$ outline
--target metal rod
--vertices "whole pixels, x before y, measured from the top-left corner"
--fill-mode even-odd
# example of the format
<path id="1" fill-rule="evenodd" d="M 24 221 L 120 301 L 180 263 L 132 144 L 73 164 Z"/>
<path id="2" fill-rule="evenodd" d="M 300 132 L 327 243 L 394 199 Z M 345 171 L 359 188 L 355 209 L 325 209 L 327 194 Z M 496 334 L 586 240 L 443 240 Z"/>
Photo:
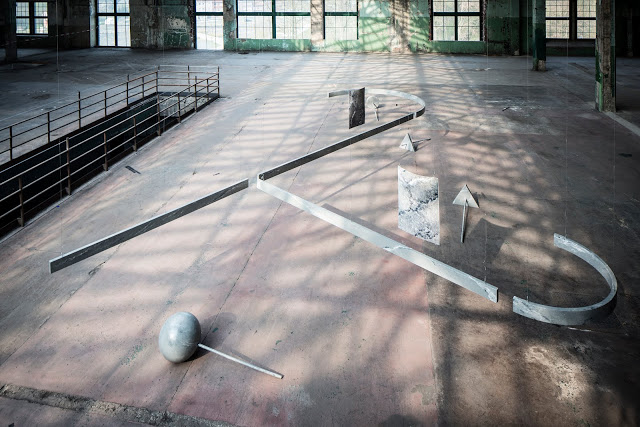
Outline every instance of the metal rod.
<path id="1" fill-rule="evenodd" d="M 103 133 L 104 143 L 104 162 L 103 167 L 106 172 L 108 169 L 108 160 L 107 137 L 106 132 Z"/>
<path id="2" fill-rule="evenodd" d="M 277 378 L 282 380 L 283 375 L 274 372 L 257 366 L 250 363 L 237 358 L 226 354 L 202 344 L 198 344 L 198 347 L 216 354 L 232 361 L 236 362 L 253 369 Z"/>
<path id="3" fill-rule="evenodd" d="M 78 102 L 77 100 L 78 106 L 78 118 L 79 128 L 81 128 L 81 95 L 79 90 L 78 93 Z"/>
<path id="4" fill-rule="evenodd" d="M 177 93 L 178 107 L 178 122 L 181 122 L 181 105 L 180 96 L 180 92 Z"/>
<path id="5" fill-rule="evenodd" d="M 159 136 L 161 135 L 160 118 L 160 101 L 158 88 L 157 83 L 157 76 L 156 79 L 156 91 L 157 119 L 157 135 Z"/>
<path id="6" fill-rule="evenodd" d="M 10 160 L 13 160 L 13 127 L 11 126 L 9 126 L 9 148 Z"/>
<path id="7" fill-rule="evenodd" d="M 326 222 L 344 230 L 403 259 L 443 278 L 469 290 L 493 302 L 498 302 L 498 289 L 482 280 L 474 277 L 440 261 L 430 257 L 388 237 L 336 213 L 312 203 L 269 183 L 259 177 L 256 182 L 257 188 Z"/>
<path id="8" fill-rule="evenodd" d="M 202 208 L 248 188 L 249 182 L 247 178 L 236 183 L 165 213 L 154 217 L 148 220 L 89 244 L 85 246 L 63 255 L 49 261 L 49 266 L 50 274 L 103 251 L 154 229 Z"/>
<path id="9" fill-rule="evenodd" d="M 136 116 L 133 116 L 133 123 L 134 137 L 134 141 L 133 148 L 137 153 L 137 129 L 136 120 Z"/>
<path id="10" fill-rule="evenodd" d="M 104 117 L 108 116 L 107 115 L 107 92 L 105 89 L 104 94 Z"/>
<path id="11" fill-rule="evenodd" d="M 194 94 L 195 104 L 194 109 L 196 113 L 197 111 L 198 93 L 198 87 L 197 76 L 196 74 L 194 81 Z"/>
<path id="12" fill-rule="evenodd" d="M 47 112 L 47 140 L 49 144 L 51 141 L 51 127 L 50 112 Z"/>
<path id="13" fill-rule="evenodd" d="M 66 149 L 67 165 L 68 183 L 67 191 L 68 195 L 71 195 L 72 188 L 71 185 L 71 177 L 70 158 L 70 154 L 69 139 L 67 136 L 66 141 Z"/>
<path id="14" fill-rule="evenodd" d="M 18 177 L 19 190 L 20 212 L 20 214 L 19 223 L 21 227 L 24 227 L 24 202 L 23 187 L 22 176 Z"/>
<path id="15" fill-rule="evenodd" d="M 127 75 L 126 90 L 126 105 L 129 106 L 129 83 L 130 79 L 129 78 L 129 74 Z"/>
<path id="16" fill-rule="evenodd" d="M 463 206 L 463 215 L 462 222 L 461 239 L 461 243 L 463 243 L 464 239 L 464 235 L 466 219 L 466 211 L 468 203 L 466 199 L 465 202 Z"/>

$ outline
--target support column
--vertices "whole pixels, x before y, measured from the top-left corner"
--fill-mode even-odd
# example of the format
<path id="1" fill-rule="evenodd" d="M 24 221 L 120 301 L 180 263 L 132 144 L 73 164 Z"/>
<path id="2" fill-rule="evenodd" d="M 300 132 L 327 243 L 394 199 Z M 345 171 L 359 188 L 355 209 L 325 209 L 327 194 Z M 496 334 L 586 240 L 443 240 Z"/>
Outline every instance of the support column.
<path id="1" fill-rule="evenodd" d="M 15 0 L 2 1 L 3 5 L 0 8 L 0 16 L 4 16 L 4 21 L 2 24 L 3 32 L 2 36 L 3 36 L 2 40 L 5 46 L 5 62 L 9 63 L 17 61 L 17 50 L 16 27 L 16 4 Z"/>
<path id="2" fill-rule="evenodd" d="M 324 47 L 324 0 L 310 0 L 311 40 L 312 50 L 318 50 L 318 47 Z"/>
<path id="3" fill-rule="evenodd" d="M 237 24 L 236 17 L 236 0 L 223 0 L 223 42 L 224 50 L 235 51 L 236 47 Z"/>
<path id="4" fill-rule="evenodd" d="M 627 57 L 633 57 L 633 7 L 630 3 L 627 8 Z"/>
<path id="5" fill-rule="evenodd" d="M 533 45 L 532 49 L 533 61 L 533 70 L 538 71 L 546 71 L 546 15 L 545 0 L 533 0 L 532 20 L 533 34 Z"/>
<path id="6" fill-rule="evenodd" d="M 616 109 L 615 94 L 616 88 L 616 63 L 615 40 L 615 0 L 598 0 L 597 5 L 597 16 L 596 61 L 596 109 L 600 111 L 614 112 Z"/>

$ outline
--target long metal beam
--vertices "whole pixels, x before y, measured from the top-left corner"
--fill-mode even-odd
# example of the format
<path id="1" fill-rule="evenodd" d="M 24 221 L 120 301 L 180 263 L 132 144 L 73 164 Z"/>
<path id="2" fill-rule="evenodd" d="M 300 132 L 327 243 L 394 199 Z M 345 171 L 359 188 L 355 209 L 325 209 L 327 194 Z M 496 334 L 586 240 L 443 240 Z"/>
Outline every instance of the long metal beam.
<path id="1" fill-rule="evenodd" d="M 578 325 L 583 324 L 588 320 L 605 316 L 611 313 L 616 306 L 617 286 L 617 281 L 614 274 L 608 265 L 597 255 L 585 247 L 574 241 L 558 234 L 554 234 L 554 245 L 579 257 L 596 269 L 604 278 L 610 288 L 609 294 L 601 301 L 592 305 L 580 307 L 569 308 L 550 306 L 535 303 L 513 296 L 513 312 L 532 319 L 547 323 L 559 325 Z"/>
<path id="2" fill-rule="evenodd" d="M 148 220 L 89 244 L 53 259 L 49 261 L 49 272 L 53 273 L 64 268 L 126 241 L 195 211 L 247 188 L 249 182 L 247 178 L 236 183 L 165 213 L 154 217 Z"/>
<path id="3" fill-rule="evenodd" d="M 344 139 L 328 146 L 317 150 L 263 172 L 259 176 L 262 180 L 267 180 L 288 171 L 346 147 L 360 141 L 385 131 L 403 123 L 419 117 L 424 114 L 426 106 L 425 101 L 414 95 L 398 91 L 381 89 L 373 89 L 365 88 L 365 94 L 371 94 L 401 97 L 413 102 L 421 106 L 419 110 L 413 112 L 369 130 Z M 348 95 L 349 90 L 342 90 L 328 93 L 328 97 L 332 97 Z"/>
<path id="4" fill-rule="evenodd" d="M 49 261 L 49 271 L 53 273 L 68 266 L 94 255 L 107 249 L 174 220 L 237 192 L 248 188 L 248 178 L 237 183 L 196 200 L 172 211 L 158 216 L 134 226 L 111 235 Z M 309 162 L 398 125 L 402 123 L 420 116 L 424 113 L 426 104 L 421 98 L 403 92 L 381 89 L 366 89 L 367 93 L 402 97 L 419 104 L 422 108 L 401 118 L 384 124 L 373 129 L 345 139 L 329 146 L 293 160 L 261 174 L 267 179 Z M 328 93 L 329 98 L 348 93 L 348 90 Z"/>
<path id="5" fill-rule="evenodd" d="M 257 179 L 257 188 L 279 199 L 311 214 L 316 217 L 321 219 L 387 251 L 441 277 L 473 292 L 493 302 L 498 302 L 498 291 L 496 287 L 435 259 L 428 256 L 366 227 L 290 193 L 261 179 Z"/>

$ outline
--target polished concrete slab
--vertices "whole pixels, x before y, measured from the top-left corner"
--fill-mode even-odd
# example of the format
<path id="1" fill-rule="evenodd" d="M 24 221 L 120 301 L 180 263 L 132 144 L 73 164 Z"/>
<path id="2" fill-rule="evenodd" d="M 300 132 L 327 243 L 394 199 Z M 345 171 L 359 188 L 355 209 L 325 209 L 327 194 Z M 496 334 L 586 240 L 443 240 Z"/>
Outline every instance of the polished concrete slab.
<path id="1" fill-rule="evenodd" d="M 63 52 L 58 60 L 68 73 L 56 72 L 51 52 L 32 57 L 46 64 L 18 74 L 3 71 L 0 102 L 1 119 L 19 113 L 18 108 L 41 105 L 21 88 L 50 76 L 40 88 L 56 100 L 158 64 L 221 65 L 222 98 L 146 146 L 0 242 L 0 382 L 237 425 L 325 425 L 570 424 L 613 425 L 638 423 L 639 290 L 640 136 L 592 108 L 593 82 L 586 71 L 594 67 L 593 58 L 549 58 L 547 73 L 531 72 L 529 58 L 429 55 L 173 52 L 101 49 Z M 327 91 L 363 86 L 402 90 L 427 100 L 426 115 L 272 179 L 273 183 L 314 203 L 344 215 L 500 288 L 499 302 L 492 303 L 255 189 L 251 188 L 49 276 L 47 260 L 350 135 L 347 98 L 326 98 Z M 553 247 L 553 233 L 562 233 L 591 249 L 610 265 L 620 284 L 618 307 L 609 318 L 574 328 L 542 324 L 511 313 L 511 296 L 548 304 L 572 306 L 594 303 L 606 295 L 608 286 L 586 263 Z M 431 245 L 397 228 L 397 166 L 439 179 L 441 245 Z M 284 374 L 280 381 L 202 351 L 183 364 L 171 365 L 157 350 L 157 335 L 165 319 L 178 310 L 194 312 L 203 326 L 203 343 Z M 0 419 L 7 424 L 41 423 L 94 424 L 54 405 L 32 413 L 23 401 L 2 397 Z M 618 116 L 638 125 L 637 74 L 640 61 L 623 59 L 618 78 L 625 91 Z M 480 208 L 469 210 L 465 243 L 459 241 L 462 210 L 451 203 L 464 183 L 476 194 Z M 380 121 L 393 119 L 412 108 L 404 99 L 381 99 Z M 415 154 L 397 148 L 407 132 L 418 142 Z M 369 111 L 361 131 L 376 125 L 374 111 Z"/>

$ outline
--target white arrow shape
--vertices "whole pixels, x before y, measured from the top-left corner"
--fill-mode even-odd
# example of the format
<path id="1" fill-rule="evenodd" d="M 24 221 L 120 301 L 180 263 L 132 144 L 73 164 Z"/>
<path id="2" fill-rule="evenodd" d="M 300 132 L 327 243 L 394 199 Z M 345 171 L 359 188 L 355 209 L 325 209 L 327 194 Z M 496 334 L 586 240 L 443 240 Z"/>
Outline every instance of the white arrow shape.
<path id="1" fill-rule="evenodd" d="M 462 205 L 463 207 L 462 232 L 461 230 L 461 244 L 464 240 L 464 235 L 466 220 L 466 211 L 467 207 L 479 208 L 479 207 L 475 199 L 469 189 L 467 185 L 465 184 L 452 203 L 455 205 Z"/>
<path id="2" fill-rule="evenodd" d="M 415 152 L 415 147 L 411 138 L 409 134 L 407 133 L 399 147 L 408 151 Z"/>

